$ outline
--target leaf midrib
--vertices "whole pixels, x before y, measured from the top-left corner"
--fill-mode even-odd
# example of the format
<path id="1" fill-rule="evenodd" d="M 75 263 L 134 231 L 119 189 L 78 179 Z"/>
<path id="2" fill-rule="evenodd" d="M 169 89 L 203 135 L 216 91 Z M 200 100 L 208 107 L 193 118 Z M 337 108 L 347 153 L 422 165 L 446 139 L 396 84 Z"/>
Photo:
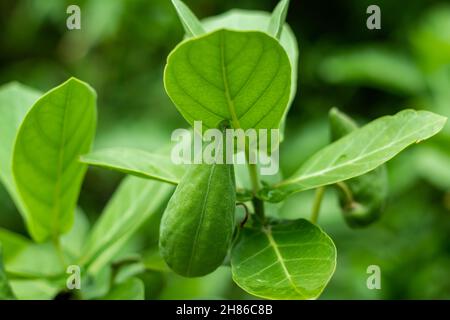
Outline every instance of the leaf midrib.
<path id="1" fill-rule="evenodd" d="M 277 244 L 272 235 L 270 226 L 267 226 L 262 229 L 263 233 L 265 234 L 277 257 L 277 259 L 280 264 L 287 279 L 294 290 L 296 292 L 303 298 L 305 298 L 305 296 L 296 285 L 291 276 L 287 267 L 284 262 L 284 259 L 279 250 Z"/>
<path id="2" fill-rule="evenodd" d="M 58 236 L 60 221 L 60 210 L 61 203 L 60 199 L 61 187 L 61 178 L 63 175 L 63 166 L 66 136 L 67 107 L 72 93 L 72 85 L 67 86 L 67 92 L 64 103 L 64 109 L 62 127 L 62 134 L 61 141 L 59 145 L 58 159 L 56 181 L 55 190 L 54 192 L 55 206 L 53 214 L 54 226 L 53 230 L 55 234 L 54 233 L 53 238 Z"/>
<path id="3" fill-rule="evenodd" d="M 234 126 L 236 130 L 237 129 L 241 128 L 236 112 L 234 102 L 232 98 L 231 99 L 231 94 L 229 88 L 229 83 L 227 75 L 227 69 L 225 59 L 225 49 L 224 34 L 222 31 L 220 34 L 220 55 L 222 75 L 222 80 L 223 78 L 225 96 L 233 125 Z"/>

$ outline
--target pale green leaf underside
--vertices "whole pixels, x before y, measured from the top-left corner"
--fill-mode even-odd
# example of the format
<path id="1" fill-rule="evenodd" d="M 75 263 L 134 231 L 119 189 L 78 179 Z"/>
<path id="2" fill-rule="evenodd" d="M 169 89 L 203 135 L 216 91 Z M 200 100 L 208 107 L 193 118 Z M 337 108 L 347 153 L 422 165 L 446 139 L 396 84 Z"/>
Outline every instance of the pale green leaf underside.
<path id="1" fill-rule="evenodd" d="M 171 0 L 176 10 L 181 22 L 188 37 L 194 37 L 199 36 L 205 33 L 205 31 L 202 25 L 198 19 L 194 14 L 182 1 L 178 0 Z"/>
<path id="2" fill-rule="evenodd" d="M 180 182 L 188 167 L 187 165 L 178 165 L 174 164 L 168 155 L 152 153 L 144 150 L 128 148 L 110 148 L 94 151 L 81 157 L 80 161 L 87 164 L 120 172 L 132 175 L 137 177 L 165 182 L 176 185 Z M 235 169 L 238 188 L 247 189 L 251 189 L 251 182 L 250 182 L 247 169 L 245 165 L 235 165 Z M 274 176 L 266 176 L 262 179 L 267 183 L 274 183 L 281 180 L 281 175 Z"/>
<path id="3" fill-rule="evenodd" d="M 143 282 L 138 278 L 133 277 L 121 283 L 115 285 L 107 295 L 101 298 L 101 300 L 144 300 L 145 296 L 145 291 Z"/>
<path id="4" fill-rule="evenodd" d="M 202 20 L 204 28 L 209 32 L 222 29 L 253 31 L 267 32 L 272 17 L 270 13 L 261 11 L 233 9 L 223 14 L 216 16 L 207 18 Z M 294 34 L 288 25 L 285 23 L 279 41 L 281 45 L 285 50 L 288 55 L 291 65 L 291 89 L 289 103 L 290 106 L 296 94 L 297 86 L 298 60 L 298 46 L 296 38 Z"/>
<path id="5" fill-rule="evenodd" d="M 18 195 L 14 182 L 12 174 L 12 158 L 14 142 L 19 128 L 26 114 L 41 94 L 34 90 L 18 83 L 13 82 L 3 86 L 0 89 L 0 179 L 9 193 L 25 220 L 27 220 L 27 214 L 23 205 Z"/>
<path id="6" fill-rule="evenodd" d="M 15 300 L 15 297 L 13 293 L 7 277 L 6 272 L 3 265 L 3 251 L 1 241 L 0 243 L 0 300 Z"/>
<path id="7" fill-rule="evenodd" d="M 90 224 L 88 219 L 85 214 L 81 208 L 77 207 L 75 213 L 74 223 L 70 231 L 61 237 L 61 246 L 67 256 L 74 260 L 79 258 L 83 252 L 82 250 L 90 230 Z"/>
<path id="8" fill-rule="evenodd" d="M 279 3 L 272 14 L 269 24 L 268 31 L 271 35 L 278 39 L 280 39 L 283 29 L 288 10 L 289 4 L 289 0 L 283 0 L 279 2 Z"/>
<path id="9" fill-rule="evenodd" d="M 352 178 L 366 173 L 385 163 L 411 144 L 427 139 L 439 132 L 445 124 L 446 118 L 427 111 L 404 110 L 393 116 L 382 117 L 353 132 L 316 153 L 290 178 L 274 186 L 273 190 L 268 192 L 270 198 L 270 193 L 281 193 L 288 194 L 338 182 Z"/>
<path id="10" fill-rule="evenodd" d="M 80 155 L 89 151 L 94 136 L 96 124 L 96 95 L 92 88 L 77 79 L 71 78 L 63 84 L 42 96 L 33 106 L 26 116 L 19 130 L 15 144 L 12 164 L 14 179 L 22 201 L 25 205 L 28 215 L 27 219 L 30 232 L 35 240 L 42 241 L 50 237 L 55 237 L 68 231 L 72 225 L 75 207 L 81 185 L 86 169 L 86 165 L 79 163 L 78 159 Z"/>
<path id="11" fill-rule="evenodd" d="M 256 296 L 269 299 L 315 299 L 321 294 L 334 272 L 336 264 L 336 249 L 331 239 L 319 228 L 304 219 L 294 221 L 284 222 L 277 225 L 267 226 L 260 229 L 244 229 L 240 240 L 233 249 L 231 263 L 232 267 L 233 279 L 242 289 Z"/>
<path id="12" fill-rule="evenodd" d="M 37 244 L 20 235 L 4 229 L 0 229 L 0 242 L 3 247 L 3 260 L 6 271 L 17 276 L 24 277 L 37 277 L 35 278 L 55 277 L 64 273 L 64 268 L 53 244 L 47 243 Z"/>
<path id="13" fill-rule="evenodd" d="M 41 279 L 19 279 L 12 279 L 10 282 L 12 288 L 15 294 L 19 300 L 50 300 L 54 298 L 65 284 L 65 281 L 58 280 L 60 281 Z"/>
<path id="14" fill-rule="evenodd" d="M 244 129 L 278 128 L 287 107 L 290 93 L 291 69 L 288 57 L 285 51 L 275 39 L 262 32 L 240 32 L 225 30 L 220 30 L 201 37 L 188 40 L 179 45 L 169 56 L 165 71 L 165 87 L 169 96 L 185 119 L 192 125 L 196 121 L 201 120 L 206 128 L 216 128 L 222 120 L 230 120 L 235 128 L 240 127 Z"/>
<path id="15" fill-rule="evenodd" d="M 143 150 L 127 148 L 107 148 L 109 149 L 98 150 L 81 157 L 81 162 L 91 165 L 109 169 L 145 178 L 157 180 L 174 184 L 178 184 L 185 171 L 184 165 L 175 165 L 169 156 L 151 153 Z"/>
<path id="16" fill-rule="evenodd" d="M 111 261 L 131 237 L 151 216 L 156 214 L 171 194 L 173 190 L 173 186 L 130 176 L 125 178 L 106 207 L 100 218 L 94 226 L 90 234 L 83 252 L 85 252 L 81 263 L 89 265 L 89 271 L 95 273 L 99 271 L 107 264 Z"/>

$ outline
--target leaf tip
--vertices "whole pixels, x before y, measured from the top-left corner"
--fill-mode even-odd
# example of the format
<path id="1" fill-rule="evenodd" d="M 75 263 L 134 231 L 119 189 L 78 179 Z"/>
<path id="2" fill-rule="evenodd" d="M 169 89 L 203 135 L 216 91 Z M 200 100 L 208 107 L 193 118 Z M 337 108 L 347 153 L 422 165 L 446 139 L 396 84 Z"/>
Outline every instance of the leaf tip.
<path id="1" fill-rule="evenodd" d="M 77 86 L 82 86 L 89 90 L 94 96 L 96 99 L 97 95 L 96 90 L 89 84 L 88 83 L 77 78 L 73 76 L 69 77 L 61 86 L 69 85 L 70 86 L 74 85 Z"/>
<path id="2" fill-rule="evenodd" d="M 329 111 L 329 116 L 335 116 L 341 114 L 340 110 L 336 107 L 332 107 Z"/>

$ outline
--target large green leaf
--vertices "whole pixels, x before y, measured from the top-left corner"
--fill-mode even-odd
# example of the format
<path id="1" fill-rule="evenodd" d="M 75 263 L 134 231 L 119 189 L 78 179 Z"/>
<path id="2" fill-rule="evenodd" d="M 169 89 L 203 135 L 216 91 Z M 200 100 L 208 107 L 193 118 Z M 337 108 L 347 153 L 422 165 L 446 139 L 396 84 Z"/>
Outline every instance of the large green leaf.
<path id="1" fill-rule="evenodd" d="M 87 166 L 78 162 L 78 156 L 89 151 L 94 136 L 96 123 L 96 95 L 93 89 L 83 82 L 73 78 L 45 94 L 36 102 L 26 116 L 19 130 L 14 148 L 13 161 L 13 174 L 21 199 L 26 207 L 28 227 L 31 234 L 36 241 L 42 241 L 50 237 L 54 238 L 70 230 L 73 223 L 74 212 L 83 177 Z"/>
<path id="2" fill-rule="evenodd" d="M 65 272 L 64 268 L 54 246 L 50 243 L 37 244 L 20 235 L 4 229 L 0 229 L 0 242 L 3 247 L 3 253 L 4 263 L 6 271 L 16 276 L 22 277 L 39 278 L 52 278 L 57 277 Z"/>
<path id="3" fill-rule="evenodd" d="M 0 245 L 0 300 L 12 300 L 16 299 L 9 284 L 3 264 L 3 252 L 1 242 Z"/>
<path id="4" fill-rule="evenodd" d="M 321 294 L 334 272 L 336 264 L 336 249 L 331 239 L 318 227 L 303 219 L 283 223 L 256 228 L 245 228 L 242 232 L 241 238 L 233 250 L 231 260 L 233 279 L 242 289 L 256 296 L 269 299 L 315 299 Z"/>
<path id="5" fill-rule="evenodd" d="M 89 271 L 94 274 L 99 271 L 114 258 L 119 251 L 127 242 L 136 231 L 140 227 L 153 215 L 157 213 L 163 204 L 168 198 L 173 190 L 171 185 L 134 177 L 127 177 L 122 183 L 108 204 L 100 218 L 94 226 L 85 246 L 82 264 L 89 264 Z"/>
<path id="6" fill-rule="evenodd" d="M 286 110 L 290 94 L 291 68 L 288 57 L 285 51 L 275 39 L 262 32 L 240 32 L 225 30 L 219 30 L 201 37 L 188 40 L 179 45 L 169 56 L 164 76 L 165 86 L 168 94 L 180 112 L 191 125 L 196 121 L 201 120 L 206 128 L 215 128 L 225 119 L 230 120 L 235 128 L 244 128 L 267 129 L 278 128 Z"/>
<path id="7" fill-rule="evenodd" d="M 178 0 L 172 0 L 172 4 L 173 4 L 176 10 L 181 22 L 188 37 L 192 37 L 199 36 L 205 33 L 205 31 L 202 25 L 198 19 L 186 5 L 182 1 Z"/>
<path id="8" fill-rule="evenodd" d="M 339 140 L 329 145 L 315 154 L 305 162 L 293 176 L 261 192 L 260 196 L 266 200 L 278 202 L 291 193 L 311 189 L 349 179 L 366 173 L 376 168 L 389 160 L 410 145 L 427 139 L 439 132 L 445 124 L 446 118 L 427 111 L 404 110 L 393 116 L 382 117 L 353 132 Z"/>
<path id="9" fill-rule="evenodd" d="M 185 171 L 184 165 L 175 165 L 171 160 L 169 156 L 151 153 L 143 150 L 126 148 L 107 148 L 109 149 L 98 150 L 81 157 L 81 162 L 88 164 L 118 171 L 144 178 L 153 179 L 174 184 L 178 184 Z"/>
<path id="10" fill-rule="evenodd" d="M 269 12 L 234 9 L 233 10 L 217 16 L 207 18 L 202 21 L 204 28 L 209 32 L 221 29 L 256 31 L 267 32 L 273 16 Z M 298 45 L 295 35 L 287 24 L 284 25 L 279 42 L 285 50 L 288 55 L 291 66 L 291 89 L 289 103 L 290 106 L 296 94 L 297 86 L 298 62 Z"/>
<path id="11" fill-rule="evenodd" d="M 27 216 L 23 205 L 19 198 L 14 182 L 12 174 L 12 158 L 14 142 L 20 125 L 28 111 L 39 97 L 41 93 L 15 82 L 0 87 L 0 179 L 8 191 L 25 220 Z"/>

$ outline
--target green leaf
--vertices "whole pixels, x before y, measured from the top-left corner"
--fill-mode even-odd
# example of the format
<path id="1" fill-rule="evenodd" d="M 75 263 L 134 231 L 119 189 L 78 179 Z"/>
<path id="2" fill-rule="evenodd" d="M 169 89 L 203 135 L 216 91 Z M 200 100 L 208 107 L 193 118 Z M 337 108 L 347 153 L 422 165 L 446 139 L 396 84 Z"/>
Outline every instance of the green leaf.
<path id="1" fill-rule="evenodd" d="M 95 151 L 81 157 L 81 162 L 92 165 L 122 172 L 144 178 L 157 180 L 174 184 L 178 184 L 185 171 L 185 167 L 181 165 L 177 165 L 172 162 L 169 156 L 156 154 L 137 149 L 123 148 L 109 148 L 106 149 Z"/>
<path id="2" fill-rule="evenodd" d="M 76 208 L 75 212 L 75 216 L 74 223 L 70 231 L 66 234 L 61 237 L 61 245 L 65 253 L 69 255 L 73 259 L 79 258 L 83 252 L 82 250 L 90 228 L 90 224 L 84 212 L 80 208 Z"/>
<path id="3" fill-rule="evenodd" d="M 389 51 L 383 48 L 367 47 L 369 48 L 359 48 L 344 52 L 335 54 L 324 59 L 319 68 L 319 72 L 324 79 L 330 83 L 339 84 L 367 85 L 389 91 L 407 94 L 416 94 L 422 92 L 425 88 L 423 77 L 420 71 L 411 59 L 395 52 Z"/>
<path id="4" fill-rule="evenodd" d="M 292 193 L 311 189 L 349 179 L 367 173 L 388 161 L 411 144 L 420 142 L 431 137 L 440 131 L 445 124 L 446 118 L 427 111 L 404 110 L 393 116 L 382 117 L 353 132 L 319 151 L 306 161 L 294 175 L 270 188 L 264 190 L 259 194 L 263 199 L 276 202 L 280 201 Z"/>
<path id="5" fill-rule="evenodd" d="M 255 31 L 267 32 L 267 30 L 271 20 L 271 14 L 267 12 L 234 9 L 223 14 L 216 16 L 207 18 L 202 20 L 204 28 L 209 32 L 215 31 L 221 29 L 226 29 L 240 31 Z M 297 86 L 298 60 L 298 45 L 295 35 L 287 24 L 284 25 L 279 41 L 281 45 L 285 50 L 288 55 L 291 66 L 291 89 L 288 107 L 292 104 L 296 94 Z"/>
<path id="6" fill-rule="evenodd" d="M 201 23 L 198 19 L 186 5 L 182 1 L 178 0 L 172 0 L 172 4 L 173 4 L 176 10 L 181 22 L 188 37 L 196 37 L 201 35 L 205 33 L 205 31 Z"/>
<path id="7" fill-rule="evenodd" d="M 6 277 L 6 272 L 3 265 L 3 250 L 0 242 L 0 300 L 14 300 L 16 299 L 9 284 L 7 276 Z"/>
<path id="8" fill-rule="evenodd" d="M 288 105 L 290 90 L 290 81 L 291 69 L 288 57 L 285 51 L 275 39 L 262 32 L 240 32 L 225 30 L 220 30 L 199 38 L 188 40 L 177 47 L 169 56 L 165 71 L 164 81 L 168 94 L 186 120 L 192 125 L 196 121 L 203 121 L 203 125 L 207 128 L 215 128 L 224 120 L 230 120 L 235 128 L 244 128 L 267 129 L 278 128 Z"/>
<path id="9" fill-rule="evenodd" d="M 94 274 L 101 270 L 105 265 L 112 261 L 120 250 L 137 230 L 152 216 L 158 213 L 161 207 L 169 197 L 174 188 L 170 185 L 134 177 L 127 177 L 121 184 L 108 204 L 100 218 L 94 226 L 85 246 L 82 264 L 89 264 L 89 272 Z"/>
<path id="10" fill-rule="evenodd" d="M 233 250 L 231 260 L 233 279 L 242 289 L 256 296 L 269 299 L 315 299 L 321 294 L 334 272 L 336 264 L 336 249 L 331 239 L 318 227 L 304 219 L 293 221 L 257 228 L 247 228 L 242 231 L 240 240 Z"/>
<path id="11" fill-rule="evenodd" d="M 102 300 L 144 300 L 145 294 L 143 281 L 137 278 L 131 278 L 127 280 L 114 286 L 109 293 L 105 296 L 100 299 Z"/>
<path id="12" fill-rule="evenodd" d="M 279 3 L 272 14 L 269 25 L 268 30 L 269 34 L 270 34 L 275 37 L 275 38 L 280 39 L 282 33 L 286 18 L 288 10 L 289 4 L 289 0 L 283 0 L 279 2 Z"/>
<path id="13" fill-rule="evenodd" d="M 43 241 L 51 237 L 56 237 L 70 230 L 73 223 L 75 208 L 82 181 L 87 166 L 78 162 L 79 155 L 89 151 L 94 135 L 96 123 L 96 95 L 92 88 L 77 79 L 72 78 L 45 94 L 36 102 L 26 116 L 19 130 L 14 148 L 13 161 L 13 175 L 21 198 L 25 205 L 28 215 L 27 220 L 30 233 L 36 241 Z"/>
<path id="14" fill-rule="evenodd" d="M 20 125 L 28 111 L 39 97 L 41 93 L 18 83 L 14 82 L 5 85 L 0 88 L 0 171 L 0 179 L 8 191 L 25 220 L 27 216 L 24 206 L 20 199 L 13 179 L 12 170 L 12 158 L 14 142 Z"/>
<path id="15" fill-rule="evenodd" d="M 0 242 L 3 247 L 4 263 L 6 270 L 10 273 L 21 277 L 44 278 L 50 278 L 57 277 L 64 273 L 65 271 L 60 259 L 52 243 L 47 243 L 37 244 L 20 235 L 4 229 L 0 229 Z"/>
<path id="16" fill-rule="evenodd" d="M 158 247 L 153 247 L 155 248 L 150 249 L 144 253 L 142 258 L 142 262 L 147 270 L 157 271 L 162 272 L 168 272 L 171 270 L 170 269 L 165 262 L 160 253 L 160 251 Z"/>
<path id="17" fill-rule="evenodd" d="M 103 268 L 100 272 L 94 275 L 87 272 L 83 274 L 81 286 L 81 296 L 86 300 L 90 300 L 97 299 L 104 296 L 109 292 L 112 285 L 111 281 L 113 275 L 111 266 L 106 266 L 108 267 Z"/>
<path id="18" fill-rule="evenodd" d="M 41 279 L 15 279 L 10 281 L 11 286 L 14 292 L 19 300 L 48 300 L 53 299 L 62 288 L 61 282 L 52 281 Z"/>

